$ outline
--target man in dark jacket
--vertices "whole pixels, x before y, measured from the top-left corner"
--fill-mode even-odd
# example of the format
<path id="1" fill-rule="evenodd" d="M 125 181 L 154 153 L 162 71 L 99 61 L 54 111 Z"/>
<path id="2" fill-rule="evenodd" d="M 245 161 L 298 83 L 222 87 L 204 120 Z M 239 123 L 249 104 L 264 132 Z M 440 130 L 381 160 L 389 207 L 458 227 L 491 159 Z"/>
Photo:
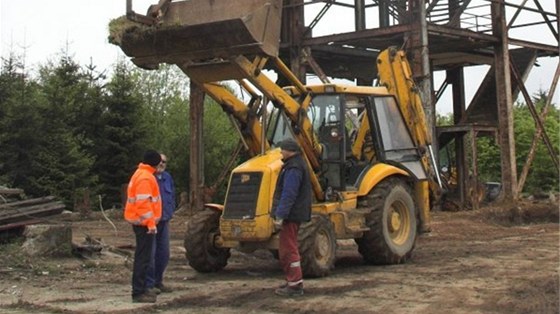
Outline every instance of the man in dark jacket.
<path id="1" fill-rule="evenodd" d="M 274 218 L 274 224 L 276 229 L 280 229 L 279 242 L 279 260 L 286 277 L 286 283 L 275 291 L 276 295 L 289 296 L 303 295 L 303 280 L 301 266 L 301 261 L 298 249 L 298 231 L 301 223 L 309 221 L 311 217 L 312 194 L 310 177 L 307 165 L 304 159 L 301 155 L 299 146 L 293 139 L 287 139 L 280 143 L 282 158 L 284 163 L 278 179 L 274 195 L 272 214 Z"/>
<path id="2" fill-rule="evenodd" d="M 175 190 L 173 178 L 166 170 L 168 160 L 166 155 L 161 154 L 161 162 L 157 167 L 155 174 L 161 195 L 162 209 L 161 219 L 157 225 L 157 233 L 154 242 L 154 247 L 152 253 L 152 260 L 146 280 L 146 284 L 149 289 L 157 294 L 172 292 L 171 287 L 163 284 L 164 273 L 170 258 L 170 237 L 169 222 L 173 216 L 176 206 Z"/>

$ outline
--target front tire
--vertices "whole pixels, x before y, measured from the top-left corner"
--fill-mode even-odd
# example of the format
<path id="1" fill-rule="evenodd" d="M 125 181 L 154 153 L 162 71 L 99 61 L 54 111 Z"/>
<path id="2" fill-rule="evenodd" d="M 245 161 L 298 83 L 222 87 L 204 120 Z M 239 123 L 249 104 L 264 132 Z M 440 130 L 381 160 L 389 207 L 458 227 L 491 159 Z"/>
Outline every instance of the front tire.
<path id="1" fill-rule="evenodd" d="M 220 234 L 219 227 L 219 221 L 221 212 L 211 209 L 207 209 L 194 215 L 188 222 L 185 235 L 184 246 L 186 250 L 186 257 L 190 266 L 197 271 L 206 273 L 219 271 L 225 267 L 231 254 L 229 248 L 219 248 L 214 245 L 215 238 Z"/>
<path id="2" fill-rule="evenodd" d="M 327 217 L 318 215 L 312 217 L 311 221 L 301 225 L 298 235 L 299 246 L 299 250 L 301 257 L 301 262 L 302 272 L 304 277 L 322 277 L 328 275 L 334 267 L 336 252 L 336 241 L 333 224 Z"/>
<path id="3" fill-rule="evenodd" d="M 390 178 L 381 182 L 365 197 L 363 206 L 370 209 L 370 213 L 366 217 L 366 225 L 371 229 L 364 233 L 363 237 L 356 239 L 359 252 L 367 263 L 381 265 L 402 263 L 409 259 L 416 243 L 418 222 L 417 216 L 417 212 L 410 188 L 402 180 L 395 178 Z"/>

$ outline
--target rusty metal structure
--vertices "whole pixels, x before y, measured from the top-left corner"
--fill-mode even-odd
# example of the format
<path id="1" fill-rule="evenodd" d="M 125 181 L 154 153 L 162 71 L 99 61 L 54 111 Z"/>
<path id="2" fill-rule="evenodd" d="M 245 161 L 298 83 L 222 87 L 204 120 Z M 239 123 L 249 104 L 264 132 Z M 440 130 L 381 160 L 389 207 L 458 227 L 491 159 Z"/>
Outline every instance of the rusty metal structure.
<path id="1" fill-rule="evenodd" d="M 523 186 L 531 160 L 528 160 L 519 182 L 515 162 L 515 148 L 513 134 L 513 103 L 519 93 L 523 94 L 536 122 L 537 128 L 536 143 L 541 135 L 556 165 L 558 152 L 554 152 L 542 125 L 541 119 L 547 112 L 537 113 L 524 85 L 524 81 L 539 58 L 559 56 L 559 2 L 555 1 L 554 12 L 546 11 L 539 0 L 510 1 L 502 0 L 373 0 L 325 1 L 311 0 L 284 0 L 284 7 L 281 55 L 303 79 L 308 72 L 313 72 L 319 77 L 344 78 L 362 85 L 372 84 L 377 76 L 371 63 L 379 51 L 388 46 L 404 47 L 408 55 L 416 82 L 420 89 L 428 121 L 441 147 L 455 139 L 457 178 L 461 206 L 470 201 L 475 208 L 479 205 L 476 197 L 468 194 L 470 183 L 477 182 L 476 141 L 477 136 L 490 134 L 497 137 L 501 153 L 502 183 L 502 195 L 505 200 L 516 200 Z M 353 13 L 353 31 L 328 35 L 314 35 L 314 30 L 320 26 L 321 19 L 338 8 Z M 470 104 L 466 105 L 464 71 L 469 66 L 488 65 L 489 69 Z M 435 113 L 442 94 L 450 86 L 452 90 L 454 126 L 435 128 Z M 509 34 L 516 30 L 537 27 L 555 40 L 545 44 L 533 41 L 529 38 L 517 38 Z M 434 86 L 434 75 L 435 71 L 445 71 L 445 80 L 441 86 Z M 559 74 L 558 68 L 550 86 L 549 104 L 556 88 Z M 529 24 L 518 17 L 531 14 L 535 17 Z M 473 156 L 472 164 L 468 165 L 466 157 L 469 147 Z M 306 11 L 312 6 L 317 7 L 313 16 Z M 467 137 L 471 139 L 470 145 L 465 144 Z M 352 18 L 352 13 L 343 16 Z"/>
<path id="2" fill-rule="evenodd" d="M 309 75 L 314 75 L 324 82 L 333 79 L 347 79 L 359 85 L 374 85 L 377 75 L 373 62 L 380 51 L 390 46 L 401 47 L 406 51 L 411 64 L 413 75 L 420 92 L 427 121 L 438 146 L 442 147 L 454 140 L 458 189 L 461 207 L 470 202 L 475 209 L 478 205 L 477 197 L 468 194 L 472 190 L 472 182 L 477 182 L 476 137 L 482 135 L 492 135 L 496 137 L 501 152 L 502 196 L 505 200 L 516 200 L 522 188 L 532 159 L 528 159 L 519 180 L 516 167 L 513 125 L 513 104 L 520 92 L 532 112 L 537 128 L 533 146 L 542 139 L 547 146 L 558 170 L 558 153 L 553 150 L 542 123 L 555 90 L 560 72 L 558 67 L 550 84 L 548 101 L 542 113 L 537 112 L 529 96 L 524 83 L 536 62 L 541 58 L 552 57 L 558 60 L 559 53 L 560 5 L 558 0 L 554 1 L 554 8 L 546 10 L 541 0 L 283 0 L 281 39 L 279 55 L 303 83 Z M 191 88 L 191 151 L 200 153 L 191 155 L 191 207 L 203 208 L 204 177 L 202 147 L 202 113 L 203 93 L 193 84 Z M 442 95 L 447 88 L 451 88 L 454 126 L 435 127 L 436 107 L 440 104 Z M 464 73 L 467 68 L 487 64 L 488 70 L 471 102 L 467 105 L 465 90 L 467 85 Z M 147 17 L 132 12 L 129 0 L 127 7 L 127 15 L 149 23 L 169 4 L 170 0 L 161 0 L 149 9 Z M 539 27 L 539 32 L 549 33 L 550 42 L 542 43 L 526 38 L 518 38 L 513 35 L 517 30 Z M 441 86 L 435 86 L 434 77 L 435 72 L 446 74 Z M 521 17 L 530 13 L 534 18 L 528 23 Z M 469 152 L 473 156 L 471 165 L 466 163 Z M 353 25 L 350 30 L 342 30 L 343 25 Z M 321 27 L 332 30 L 321 33 Z M 329 15 L 332 19 L 324 25 Z"/>

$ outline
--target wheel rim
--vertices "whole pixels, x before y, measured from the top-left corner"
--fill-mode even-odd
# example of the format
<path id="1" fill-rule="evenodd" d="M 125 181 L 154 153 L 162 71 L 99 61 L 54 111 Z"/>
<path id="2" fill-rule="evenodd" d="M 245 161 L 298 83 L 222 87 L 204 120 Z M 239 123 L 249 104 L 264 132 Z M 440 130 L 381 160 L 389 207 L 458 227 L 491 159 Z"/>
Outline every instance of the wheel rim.
<path id="1" fill-rule="evenodd" d="M 221 249 L 217 247 L 216 248 L 215 242 L 216 244 L 216 237 L 219 236 L 219 228 L 215 226 L 211 228 L 208 232 L 206 236 L 206 242 L 204 245 L 206 246 L 206 250 L 211 257 L 216 258 L 220 253 Z"/>
<path id="2" fill-rule="evenodd" d="M 330 238 L 328 234 L 324 231 L 321 231 L 317 233 L 315 244 L 315 255 L 317 262 L 321 263 L 322 264 L 326 264 L 328 261 L 331 254 L 332 249 L 330 243 Z"/>
<path id="3" fill-rule="evenodd" d="M 409 212 L 407 206 L 403 202 L 397 201 L 390 206 L 389 211 L 387 217 L 387 226 L 391 240 L 397 245 L 401 245 L 405 243 L 409 237 L 411 220 L 410 219 Z"/>

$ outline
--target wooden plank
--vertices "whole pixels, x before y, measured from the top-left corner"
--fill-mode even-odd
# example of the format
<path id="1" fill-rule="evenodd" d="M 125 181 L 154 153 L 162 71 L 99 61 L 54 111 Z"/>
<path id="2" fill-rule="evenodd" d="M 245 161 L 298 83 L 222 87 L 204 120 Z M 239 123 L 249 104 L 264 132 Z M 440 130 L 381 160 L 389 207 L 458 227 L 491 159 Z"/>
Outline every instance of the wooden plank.
<path id="1" fill-rule="evenodd" d="M 53 196 L 49 196 L 45 197 L 31 199 L 27 199 L 27 200 L 11 202 L 3 204 L 0 204 L 0 212 L 1 214 L 1 210 L 6 209 L 14 208 L 18 207 L 31 205 L 43 203 L 47 203 L 52 201 L 56 198 Z"/>
<path id="2" fill-rule="evenodd" d="M 12 223 L 6 224 L 1 224 L 0 227 L 0 231 L 12 229 L 28 225 L 35 224 L 41 222 L 41 220 L 39 219 L 31 219 L 29 220 Z"/>
<path id="3" fill-rule="evenodd" d="M 24 191 L 22 189 L 8 188 L 0 188 L 0 194 L 3 195 L 16 195 L 23 194 Z"/>
<path id="4" fill-rule="evenodd" d="M 24 209 L 20 209 L 10 210 L 12 212 L 10 215 L 6 215 L 0 216 L 0 225 L 2 225 L 25 221 L 60 214 L 65 207 L 64 203 L 58 202 L 43 206 L 40 208 L 32 207 Z"/>
<path id="5" fill-rule="evenodd" d="M 41 204 L 37 204 L 25 207 L 11 208 L 7 208 L 0 211 L 0 220 L 4 217 L 10 216 L 19 213 L 26 213 L 42 209 L 40 208 L 49 207 L 54 204 L 59 205 L 64 205 L 63 203 L 59 201 L 54 201 L 56 202 L 49 202 Z"/>

